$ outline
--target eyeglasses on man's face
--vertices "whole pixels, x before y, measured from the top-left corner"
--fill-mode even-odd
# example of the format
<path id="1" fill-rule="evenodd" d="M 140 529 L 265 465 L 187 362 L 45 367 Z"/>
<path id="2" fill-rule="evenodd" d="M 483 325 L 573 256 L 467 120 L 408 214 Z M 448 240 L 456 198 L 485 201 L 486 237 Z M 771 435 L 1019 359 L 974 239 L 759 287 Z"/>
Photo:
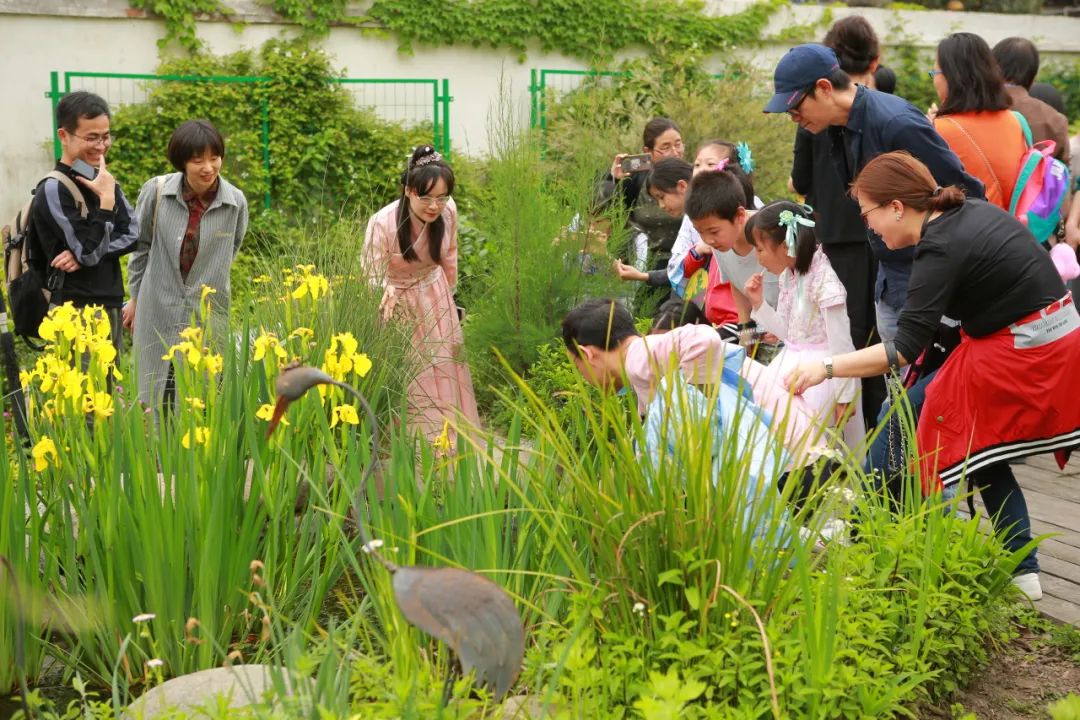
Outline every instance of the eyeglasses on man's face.
<path id="1" fill-rule="evenodd" d="M 927 71 L 928 77 L 932 80 L 938 75 L 944 74 L 941 69 L 932 69 Z"/>
<path id="2" fill-rule="evenodd" d="M 100 135 L 95 134 L 84 136 L 78 135 L 74 133 L 70 133 L 70 135 L 79 139 L 88 145 L 108 147 L 112 144 L 114 137 L 111 133 L 105 133 Z"/>

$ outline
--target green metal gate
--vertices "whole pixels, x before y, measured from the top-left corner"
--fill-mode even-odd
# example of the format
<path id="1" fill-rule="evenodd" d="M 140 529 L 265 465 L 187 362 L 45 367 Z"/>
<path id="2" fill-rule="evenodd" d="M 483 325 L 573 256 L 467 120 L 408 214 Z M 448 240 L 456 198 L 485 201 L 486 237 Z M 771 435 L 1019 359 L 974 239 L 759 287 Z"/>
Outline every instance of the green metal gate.
<path id="1" fill-rule="evenodd" d="M 327 78 L 328 82 L 342 85 L 352 94 L 358 106 L 371 108 L 376 115 L 386 120 L 405 123 L 430 122 L 432 127 L 432 144 L 445 156 L 450 157 L 450 92 L 448 79 L 416 78 Z M 50 76 L 50 89 L 46 94 L 52 105 L 54 153 L 58 160 L 61 152 L 56 123 L 56 106 L 64 95 L 75 90 L 86 90 L 102 96 L 113 106 L 145 101 L 154 82 L 239 84 L 256 86 L 272 82 L 273 78 L 258 76 L 213 76 L 86 72 L 80 71 L 51 71 Z M 270 170 L 270 109 L 268 100 L 260 98 L 262 163 L 268 175 Z M 271 198 L 268 190 L 264 197 L 264 206 L 270 208 Z"/>
<path id="2" fill-rule="evenodd" d="M 546 110 L 549 95 L 562 94 L 575 89 L 587 78 L 603 78 L 626 77 L 628 73 L 620 71 L 540 69 L 533 68 L 531 72 L 530 93 L 531 106 L 530 119 L 530 127 L 546 130 L 547 124 Z"/>

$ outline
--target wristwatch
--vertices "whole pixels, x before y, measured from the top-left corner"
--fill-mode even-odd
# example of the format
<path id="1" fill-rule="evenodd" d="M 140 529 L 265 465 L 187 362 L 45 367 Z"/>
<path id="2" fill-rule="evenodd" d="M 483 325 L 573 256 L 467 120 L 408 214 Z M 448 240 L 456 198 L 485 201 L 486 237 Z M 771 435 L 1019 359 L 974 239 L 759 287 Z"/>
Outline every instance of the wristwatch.
<path id="1" fill-rule="evenodd" d="M 825 370 L 827 380 L 831 380 L 834 376 L 833 357 L 827 357 L 822 360 Z"/>

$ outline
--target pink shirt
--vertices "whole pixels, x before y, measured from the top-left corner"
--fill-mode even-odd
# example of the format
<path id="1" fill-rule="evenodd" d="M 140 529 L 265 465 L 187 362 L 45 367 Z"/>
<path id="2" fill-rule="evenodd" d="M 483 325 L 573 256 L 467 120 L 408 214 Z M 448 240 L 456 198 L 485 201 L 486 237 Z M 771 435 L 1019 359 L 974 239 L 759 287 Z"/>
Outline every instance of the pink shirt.
<path id="1" fill-rule="evenodd" d="M 631 387 L 637 396 L 639 412 L 643 413 L 652 399 L 660 379 L 678 369 L 691 385 L 709 385 L 718 382 L 726 356 L 739 363 L 739 374 L 749 383 L 755 402 L 773 416 L 775 423 L 787 417 L 784 426 L 785 444 L 797 457 L 802 457 L 810 430 L 812 413 L 801 396 L 792 396 L 784 386 L 765 377 L 765 366 L 747 357 L 738 345 L 725 342 L 714 329 L 706 325 L 685 325 L 666 333 L 633 338 L 628 345 L 624 360 L 624 368 Z"/>

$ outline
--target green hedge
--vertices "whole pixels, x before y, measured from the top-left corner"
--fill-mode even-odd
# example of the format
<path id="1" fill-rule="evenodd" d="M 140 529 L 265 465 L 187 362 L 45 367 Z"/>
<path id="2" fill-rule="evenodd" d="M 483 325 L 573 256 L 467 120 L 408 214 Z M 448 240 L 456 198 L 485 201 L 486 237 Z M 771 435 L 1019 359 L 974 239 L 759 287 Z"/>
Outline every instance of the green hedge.
<path id="1" fill-rule="evenodd" d="M 299 220 L 306 222 L 366 214 L 393 198 L 406 155 L 415 144 L 431 141 L 431 126 L 405 127 L 376 118 L 371 110 L 356 107 L 348 90 L 326 79 L 341 76 L 324 52 L 296 43 L 271 39 L 258 52 L 244 51 L 225 56 L 203 55 L 164 62 L 157 73 L 171 75 L 268 77 L 266 83 L 151 82 L 147 103 L 121 106 L 112 123 L 118 140 L 110 155 L 112 171 L 132 195 L 149 177 L 172 170 L 164 154 L 171 132 L 183 121 L 199 117 L 211 120 L 225 135 L 228 152 L 222 174 L 244 191 L 248 198 L 256 237 L 277 238 L 281 230 Z M 262 136 L 265 106 L 269 132 L 269 173 L 264 166 Z M 264 196 L 268 191 L 273 203 L 271 211 L 264 210 Z"/>

